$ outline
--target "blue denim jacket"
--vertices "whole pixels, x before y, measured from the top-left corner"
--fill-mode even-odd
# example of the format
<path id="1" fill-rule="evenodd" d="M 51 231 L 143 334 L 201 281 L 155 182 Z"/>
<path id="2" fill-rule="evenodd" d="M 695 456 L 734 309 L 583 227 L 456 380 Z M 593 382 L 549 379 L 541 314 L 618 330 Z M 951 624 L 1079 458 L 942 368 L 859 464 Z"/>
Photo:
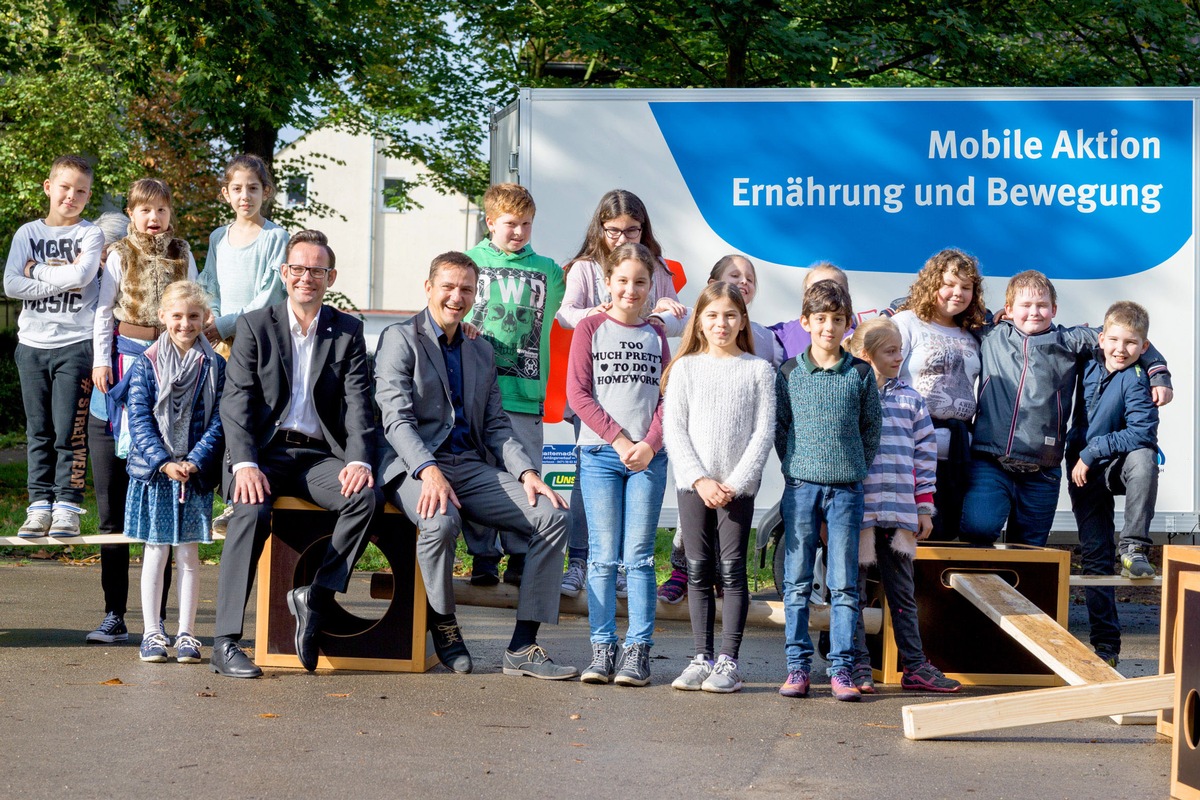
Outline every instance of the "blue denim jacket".
<path id="1" fill-rule="evenodd" d="M 136 362 L 131 372 L 127 403 L 130 434 L 132 440 L 126 470 L 132 479 L 148 483 L 171 458 L 159 433 L 152 409 L 157 397 L 158 386 L 153 363 L 144 353 Z M 216 402 L 219 408 L 225 377 L 225 360 L 219 355 L 203 364 L 193 404 L 189 438 L 190 451 L 185 460 L 195 464 L 201 470 L 192 479 L 197 491 L 210 491 L 218 485 L 223 447 L 223 432 L 218 408 L 213 408 L 207 428 L 203 423 L 204 414 L 203 399 L 199 386 L 206 380 L 210 369 L 216 369 Z"/>

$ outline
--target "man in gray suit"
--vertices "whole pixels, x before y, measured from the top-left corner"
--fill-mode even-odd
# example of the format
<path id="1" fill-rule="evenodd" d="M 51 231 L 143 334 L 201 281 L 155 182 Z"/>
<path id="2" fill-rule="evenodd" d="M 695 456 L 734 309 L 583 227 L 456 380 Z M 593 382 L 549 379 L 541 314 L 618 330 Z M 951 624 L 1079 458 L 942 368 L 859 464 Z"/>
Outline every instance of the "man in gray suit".
<path id="1" fill-rule="evenodd" d="M 427 309 L 383 331 L 376 354 L 376 399 L 382 413 L 384 439 L 378 473 L 386 497 L 402 508 L 419 529 L 417 556 L 427 588 L 430 628 L 440 661 L 454 672 L 469 673 L 473 666 L 456 619 L 452 577 L 456 541 L 464 518 L 528 537 L 528 555 L 520 591 L 515 630 L 503 660 L 503 673 L 555 680 L 577 676 L 576 668 L 555 664 L 535 641 L 541 622 L 557 623 L 562 565 L 568 525 L 567 503 L 547 486 L 515 435 L 501 404 L 492 348 L 486 340 L 465 338 L 461 323 L 474 305 L 479 268 L 463 253 L 449 252 L 434 258 L 425 286 Z"/>

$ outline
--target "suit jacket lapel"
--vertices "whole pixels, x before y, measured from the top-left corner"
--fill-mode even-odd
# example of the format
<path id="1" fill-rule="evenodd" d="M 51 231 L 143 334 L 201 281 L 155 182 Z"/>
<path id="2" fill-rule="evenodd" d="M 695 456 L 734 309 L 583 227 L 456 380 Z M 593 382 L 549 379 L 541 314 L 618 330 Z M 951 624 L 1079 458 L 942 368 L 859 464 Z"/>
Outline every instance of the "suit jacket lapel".
<path id="1" fill-rule="evenodd" d="M 313 395 L 316 381 L 322 367 L 328 362 L 333 342 L 333 309 L 323 305 L 314 324 L 318 325 L 315 336 L 312 365 L 310 372 L 310 381 L 306 389 L 309 395 Z"/>
<path id="2" fill-rule="evenodd" d="M 286 304 L 276 306 L 271 309 L 274 322 L 270 329 L 271 334 L 276 340 L 276 352 L 280 353 L 282 357 L 281 371 L 283 379 L 283 396 L 290 406 L 290 399 L 292 379 L 292 360 L 293 354 L 288 312 Z"/>
<path id="3" fill-rule="evenodd" d="M 427 356 L 432 362 L 441 380 L 448 403 L 451 399 L 449 381 L 439 339 L 440 328 L 433 321 L 427 309 L 421 313 L 417 321 L 418 332 L 421 334 L 419 338 Z"/>

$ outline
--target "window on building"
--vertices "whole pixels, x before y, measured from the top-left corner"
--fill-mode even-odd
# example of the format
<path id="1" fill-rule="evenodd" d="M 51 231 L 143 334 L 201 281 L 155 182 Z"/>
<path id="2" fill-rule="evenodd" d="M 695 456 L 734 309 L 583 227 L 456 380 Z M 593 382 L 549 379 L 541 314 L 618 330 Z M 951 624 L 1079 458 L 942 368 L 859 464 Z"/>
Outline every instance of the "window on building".
<path id="1" fill-rule="evenodd" d="M 308 186 L 309 176 L 305 175 L 296 175 L 287 178 L 285 188 L 285 203 L 287 208 L 302 208 L 307 205 L 308 195 Z"/>
<path id="2" fill-rule="evenodd" d="M 409 210 L 415 206 L 410 194 L 417 184 L 411 181 L 401 178 L 383 178 L 380 200 L 380 211 L 391 213 L 399 213 Z"/>

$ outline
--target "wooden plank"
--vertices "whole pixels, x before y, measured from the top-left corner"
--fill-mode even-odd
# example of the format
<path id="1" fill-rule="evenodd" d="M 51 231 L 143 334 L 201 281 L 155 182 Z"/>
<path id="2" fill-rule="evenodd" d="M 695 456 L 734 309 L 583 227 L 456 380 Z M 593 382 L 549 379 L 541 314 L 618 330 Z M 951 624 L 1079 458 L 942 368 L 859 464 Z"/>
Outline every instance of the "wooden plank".
<path id="1" fill-rule="evenodd" d="M 908 739 L 921 740 L 1053 722 L 1158 710 L 1174 704 L 1175 675 L 1154 676 L 1076 686 L 1060 687 L 906 706 L 902 710 L 904 734 Z"/>
<path id="2" fill-rule="evenodd" d="M 85 536 L 65 537 L 52 537 L 48 536 L 31 538 L 11 536 L 7 537 L 0 537 L 0 546 L 63 546 L 86 545 L 119 544 L 144 544 L 143 541 L 129 538 L 121 534 L 94 534 Z M 212 539 L 216 541 L 224 539 L 224 534 L 215 534 Z"/>
<path id="3" fill-rule="evenodd" d="M 957 573 L 950 576 L 950 585 L 1069 684 L 1076 686 L 1087 684 L 1124 680 L 1122 675 L 1099 658 L 1086 646 L 997 575 L 986 573 Z"/>
<path id="4" fill-rule="evenodd" d="M 1146 578 L 1131 578 L 1118 575 L 1110 576 L 1078 575 L 1072 575 L 1068 581 L 1071 587 L 1161 587 L 1163 583 L 1161 574 Z"/>

